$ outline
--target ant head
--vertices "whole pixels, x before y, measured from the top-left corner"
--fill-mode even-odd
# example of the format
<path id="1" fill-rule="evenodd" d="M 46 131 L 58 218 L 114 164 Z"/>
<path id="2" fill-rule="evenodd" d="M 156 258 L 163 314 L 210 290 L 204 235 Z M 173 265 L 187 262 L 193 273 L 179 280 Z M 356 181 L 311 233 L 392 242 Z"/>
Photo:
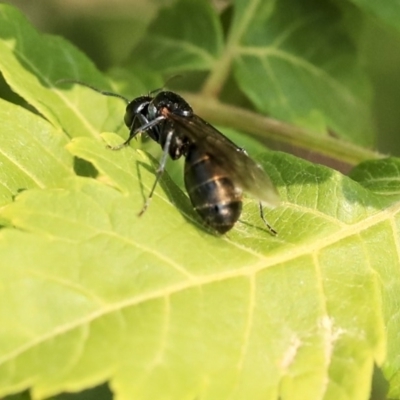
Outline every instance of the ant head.
<path id="1" fill-rule="evenodd" d="M 136 98 L 129 102 L 126 108 L 125 116 L 124 117 L 124 121 L 127 127 L 131 129 L 133 123 L 135 118 L 138 114 L 142 114 L 146 117 L 148 113 L 148 106 L 154 97 L 147 95 L 149 96 L 141 96 Z"/>

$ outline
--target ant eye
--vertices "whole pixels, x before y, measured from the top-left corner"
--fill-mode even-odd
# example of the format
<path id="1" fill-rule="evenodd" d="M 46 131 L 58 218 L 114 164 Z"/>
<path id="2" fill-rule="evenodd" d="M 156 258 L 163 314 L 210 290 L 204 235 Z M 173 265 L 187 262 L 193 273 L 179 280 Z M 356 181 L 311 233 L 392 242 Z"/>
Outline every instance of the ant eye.
<path id="1" fill-rule="evenodd" d="M 129 109 L 129 105 L 126 110 L 125 116 L 124 117 L 124 121 L 127 127 L 130 128 L 131 128 L 133 122 L 134 116 L 135 114 Z"/>

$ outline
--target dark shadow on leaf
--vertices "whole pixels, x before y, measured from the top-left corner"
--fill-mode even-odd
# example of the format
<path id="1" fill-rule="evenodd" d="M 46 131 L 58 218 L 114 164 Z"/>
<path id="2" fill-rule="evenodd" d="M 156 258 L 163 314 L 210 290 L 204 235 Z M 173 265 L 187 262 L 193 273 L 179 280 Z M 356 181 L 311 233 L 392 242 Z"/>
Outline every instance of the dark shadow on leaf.
<path id="1" fill-rule="evenodd" d="M 98 176 L 98 172 L 96 168 L 93 165 L 93 164 L 85 160 L 78 157 L 74 157 L 74 162 L 73 167 L 75 172 L 78 176 L 95 178 Z"/>
<path id="2" fill-rule="evenodd" d="M 7 396 L 6 396 L 1 400 L 30 400 L 31 398 L 29 391 L 25 391 L 23 392 Z"/>
<path id="3" fill-rule="evenodd" d="M 56 400 L 113 400 L 113 395 L 107 384 L 103 384 L 93 388 L 85 390 L 80 392 L 74 393 L 62 393 L 50 398 Z M 29 391 L 24 391 L 16 394 L 4 397 L 3 400 L 30 400 L 31 398 Z"/>
<path id="4" fill-rule="evenodd" d="M 165 193 L 168 199 L 189 223 L 195 223 L 198 228 L 210 234 L 219 235 L 218 233 L 205 225 L 193 208 L 186 193 L 181 190 L 169 176 L 165 170 L 158 183 Z M 138 177 L 143 198 L 143 205 L 149 194 L 149 190 L 144 187 L 141 177 L 140 168 L 144 168 L 154 175 L 154 181 L 156 178 L 156 172 L 159 162 L 153 156 L 149 155 L 153 162 L 151 166 L 146 163 L 138 161 L 137 164 Z M 150 212 L 154 206 L 151 202 L 145 214 Z M 168 162 L 172 162 L 172 160 L 168 160 Z"/>
<path id="5" fill-rule="evenodd" d="M 147 164 L 143 162 L 139 161 L 136 162 L 136 167 L 139 185 L 140 187 L 140 191 L 142 196 L 143 204 L 144 204 L 146 200 L 149 193 L 146 193 L 146 189 L 143 184 L 141 170 L 141 168 L 145 168 L 147 171 L 152 172 L 153 172 L 153 169 Z"/>
<path id="6" fill-rule="evenodd" d="M 244 225 L 250 228 L 266 234 L 267 235 L 271 236 L 272 238 L 275 237 L 268 229 L 264 224 L 260 216 L 260 223 L 263 225 L 256 225 L 241 218 L 237 221 Z M 274 229 L 276 228 L 274 227 L 273 227 Z"/>
<path id="7" fill-rule="evenodd" d="M 103 384 L 93 388 L 77 393 L 63 393 L 57 396 L 55 400 L 113 400 L 113 395 L 107 384 Z"/>
<path id="8" fill-rule="evenodd" d="M 16 197 L 25 191 L 29 189 L 26 188 L 21 188 L 17 189 L 16 193 L 12 195 L 12 200 L 15 201 Z"/>
<path id="9" fill-rule="evenodd" d="M 379 400 L 388 399 L 387 396 L 388 391 L 389 387 L 389 383 L 388 382 L 384 376 L 382 370 L 375 365 L 373 375 L 371 387 L 370 400 Z"/>

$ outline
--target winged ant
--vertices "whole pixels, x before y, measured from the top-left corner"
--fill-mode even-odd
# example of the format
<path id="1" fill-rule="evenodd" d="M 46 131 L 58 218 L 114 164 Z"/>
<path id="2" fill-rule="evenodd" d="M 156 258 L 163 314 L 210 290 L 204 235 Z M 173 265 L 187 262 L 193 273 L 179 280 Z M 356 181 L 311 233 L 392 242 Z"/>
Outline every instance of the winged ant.
<path id="1" fill-rule="evenodd" d="M 139 217 L 146 211 L 152 198 L 154 191 L 164 171 L 168 156 L 175 160 L 183 156 L 185 158 L 184 175 L 185 186 L 193 207 L 207 225 L 222 234 L 230 230 L 239 219 L 242 209 L 242 194 L 245 190 L 258 199 L 260 216 L 271 234 L 277 234 L 264 217 L 262 201 L 273 206 L 279 203 L 278 194 L 270 179 L 261 166 L 251 159 L 244 150 L 235 144 L 215 128 L 195 114 L 189 104 L 179 95 L 171 91 L 160 89 L 130 100 L 119 94 L 100 90 L 84 82 L 68 79 L 64 79 L 58 82 L 67 82 L 80 84 L 104 95 L 122 98 L 127 104 L 124 121 L 129 130 L 129 138 L 117 146 L 107 146 L 113 150 L 119 150 L 129 144 L 131 140 L 141 133 L 145 133 L 162 147 L 163 152 L 153 185 L 142 209 L 139 213 Z"/>

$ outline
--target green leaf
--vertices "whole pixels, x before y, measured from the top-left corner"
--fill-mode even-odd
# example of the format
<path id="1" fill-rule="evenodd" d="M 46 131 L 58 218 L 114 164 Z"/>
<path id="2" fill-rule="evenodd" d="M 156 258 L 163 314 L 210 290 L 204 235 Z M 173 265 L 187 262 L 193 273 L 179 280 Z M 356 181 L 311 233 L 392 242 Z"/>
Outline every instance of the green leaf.
<path id="1" fill-rule="evenodd" d="M 37 33 L 17 10 L 5 4 L 0 4 L 0 71 L 11 88 L 33 106 L 57 128 L 62 128 L 69 136 L 97 136 L 101 130 L 113 130 L 121 124 L 120 107 L 119 101 L 94 93 L 86 88 L 78 87 L 65 83 L 57 82 L 61 79 L 80 79 L 104 89 L 108 88 L 107 82 L 101 74 L 85 56 L 69 43 L 61 38 Z"/>
<path id="2" fill-rule="evenodd" d="M 370 116 L 371 96 L 365 74 L 361 71 L 356 49 L 343 27 L 339 10 L 334 6 L 314 0 L 295 2 L 288 0 L 276 2 L 238 1 L 236 3 L 234 24 L 231 31 L 241 33 L 237 40 L 237 54 L 235 58 L 235 73 L 239 86 L 261 111 L 269 113 L 275 117 L 318 132 L 326 132 L 330 130 L 347 139 L 365 145 L 370 145 L 372 138 L 372 122 Z"/>
<path id="3" fill-rule="evenodd" d="M 121 398 L 271 398 L 280 393 L 283 398 L 314 398 L 322 396 L 341 398 L 365 399 L 368 394 L 373 365 L 383 361 L 385 345 L 384 317 L 381 306 L 387 311 L 395 305 L 393 294 L 399 283 L 397 252 L 392 227 L 397 223 L 399 207 L 396 203 L 381 211 L 381 199 L 350 179 L 323 167 L 318 167 L 284 154 L 267 154 L 262 162 L 281 191 L 283 206 L 268 212 L 268 217 L 280 234 L 271 238 L 258 217 L 256 203 L 248 201 L 238 226 L 223 238 L 206 232 L 185 197 L 166 176 L 163 180 L 147 213 L 140 219 L 137 215 L 154 180 L 154 169 L 145 154 L 128 148 L 114 153 L 97 141 L 81 137 L 67 147 L 72 153 L 93 163 L 100 173 L 98 180 L 79 178 L 68 182 L 64 189 L 29 190 L 18 196 L 17 201 L 3 210 L 2 215 L 21 231 L 3 230 L 0 242 L 0 281 L 7 283 L 2 292 L 10 300 L 0 310 L 3 329 L 0 343 L 3 362 L 0 371 L 2 391 L 32 386 L 34 396 L 42 398 L 63 390 L 77 390 L 109 379 L 114 392 Z M 105 140 L 112 145 L 121 139 L 107 133 Z M 390 251 L 380 252 L 382 239 Z"/>
<path id="4" fill-rule="evenodd" d="M 31 188 L 56 187 L 61 180 L 73 176 L 73 160 L 70 154 L 64 148 L 67 142 L 66 138 L 60 131 L 55 129 L 48 122 L 26 110 L 0 99 L 0 156 L 0 206 L 10 202 L 18 192 Z"/>
<path id="5" fill-rule="evenodd" d="M 388 158 L 378 162 L 374 160 L 365 162 L 360 164 L 350 172 L 350 177 L 357 181 L 369 190 L 380 195 L 388 197 L 388 201 L 392 202 L 400 200 L 400 161 L 396 158 Z"/>
<path id="6" fill-rule="evenodd" d="M 222 50 L 222 30 L 217 16 L 208 2 L 192 0 L 180 0 L 171 8 L 167 8 L 161 11 L 158 16 L 148 28 L 148 32 L 135 49 L 132 55 L 135 66 L 142 66 L 167 73 L 188 70 L 208 70 L 216 63 Z"/>
<path id="7" fill-rule="evenodd" d="M 380 21 L 396 29 L 400 28 L 399 22 L 400 16 L 400 3 L 396 0 L 387 0 L 384 2 L 377 2 L 373 0 L 350 0 L 357 5 L 366 12 L 371 13 L 381 20 Z"/>
<path id="8" fill-rule="evenodd" d="M 217 14 L 210 12 L 208 2 L 195 2 L 191 0 L 179 0 L 173 7 L 163 10 L 149 28 L 146 38 L 132 53 L 132 64 L 146 65 L 154 70 L 169 74 L 192 70 L 207 70 L 211 72 L 203 90 L 205 94 L 216 96 L 222 90 L 229 75 L 232 71 L 241 90 L 261 112 L 324 135 L 333 134 L 358 144 L 369 146 L 373 143 L 373 125 L 371 117 L 371 94 L 370 85 L 359 59 L 358 50 L 343 22 L 344 17 L 340 8 L 330 3 L 309 0 L 298 2 L 291 0 L 276 1 L 238 0 L 234 2 L 233 15 L 225 46 L 221 45 L 221 23 L 216 21 Z"/>

